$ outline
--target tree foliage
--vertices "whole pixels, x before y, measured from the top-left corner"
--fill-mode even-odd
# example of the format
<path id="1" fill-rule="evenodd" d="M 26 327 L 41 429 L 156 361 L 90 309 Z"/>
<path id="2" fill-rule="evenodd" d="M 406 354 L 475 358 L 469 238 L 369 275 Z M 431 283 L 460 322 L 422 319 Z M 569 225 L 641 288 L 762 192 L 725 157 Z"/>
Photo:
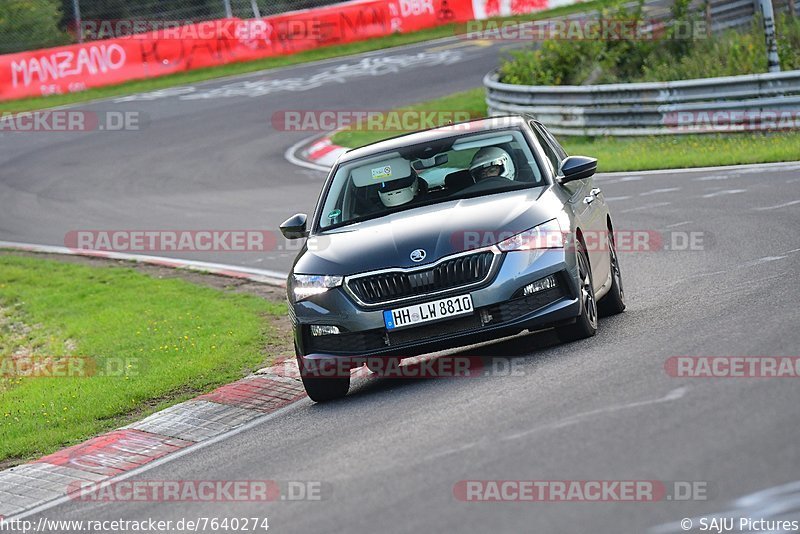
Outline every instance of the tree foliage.
<path id="1" fill-rule="evenodd" d="M 56 46 L 68 43 L 70 39 L 68 35 L 60 29 L 61 13 L 56 0 L 1 0 L 0 5 L 0 54 L 4 54 L 39 48 Z"/>

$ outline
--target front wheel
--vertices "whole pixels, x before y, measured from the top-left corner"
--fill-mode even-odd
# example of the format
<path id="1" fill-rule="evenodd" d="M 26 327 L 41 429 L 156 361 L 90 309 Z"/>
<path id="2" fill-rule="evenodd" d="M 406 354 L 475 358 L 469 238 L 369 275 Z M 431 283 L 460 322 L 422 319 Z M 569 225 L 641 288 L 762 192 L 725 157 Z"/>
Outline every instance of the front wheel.
<path id="1" fill-rule="evenodd" d="M 319 403 L 333 400 L 341 398 L 345 396 L 349 390 L 350 380 L 349 372 L 346 376 L 338 376 L 337 373 L 341 374 L 337 366 L 333 365 L 331 369 L 326 369 L 325 363 L 316 363 L 311 365 L 298 355 L 297 357 L 300 374 L 305 390 L 309 398 L 314 401 Z"/>
<path id="2" fill-rule="evenodd" d="M 622 279 L 618 258 L 613 239 L 613 234 L 609 233 L 612 237 L 609 242 L 610 265 L 612 278 L 612 285 L 607 295 L 602 298 L 598 303 L 598 310 L 602 316 L 608 316 L 618 314 L 624 311 L 626 307 L 624 299 L 624 295 Z"/>
<path id="3" fill-rule="evenodd" d="M 597 304 L 595 299 L 591 269 L 586 251 L 580 242 L 576 242 L 579 277 L 581 311 L 574 324 L 556 327 L 556 333 L 561 342 L 570 342 L 594 336 L 597 330 Z"/>

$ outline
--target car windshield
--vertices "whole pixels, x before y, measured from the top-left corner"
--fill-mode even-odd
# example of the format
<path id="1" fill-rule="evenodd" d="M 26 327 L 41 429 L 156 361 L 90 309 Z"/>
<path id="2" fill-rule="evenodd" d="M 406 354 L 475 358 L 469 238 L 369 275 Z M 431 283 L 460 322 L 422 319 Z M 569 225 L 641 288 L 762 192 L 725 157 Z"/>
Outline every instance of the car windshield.
<path id="1" fill-rule="evenodd" d="M 390 213 L 460 198 L 484 195 L 543 184 L 542 172 L 523 133 L 518 128 L 451 137 L 423 144 L 415 145 L 347 162 L 339 166 L 322 202 L 317 222 L 320 229 L 325 230 L 383 216 Z"/>

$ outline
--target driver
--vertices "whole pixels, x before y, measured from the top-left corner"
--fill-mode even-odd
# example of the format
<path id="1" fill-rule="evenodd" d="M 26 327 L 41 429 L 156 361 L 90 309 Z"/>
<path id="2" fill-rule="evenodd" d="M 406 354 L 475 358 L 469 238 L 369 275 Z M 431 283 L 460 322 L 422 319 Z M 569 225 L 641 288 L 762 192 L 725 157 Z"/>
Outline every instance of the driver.
<path id="1" fill-rule="evenodd" d="M 482 180 L 493 177 L 503 177 L 513 181 L 515 177 L 515 168 L 510 156 L 506 151 L 498 147 L 484 147 L 476 152 L 469 167 L 469 171 L 476 183 Z"/>
<path id="2" fill-rule="evenodd" d="M 408 177 L 381 183 L 381 188 L 377 191 L 381 201 L 385 207 L 394 207 L 403 205 L 412 201 L 418 193 L 420 188 L 418 174 L 412 170 L 411 174 Z"/>

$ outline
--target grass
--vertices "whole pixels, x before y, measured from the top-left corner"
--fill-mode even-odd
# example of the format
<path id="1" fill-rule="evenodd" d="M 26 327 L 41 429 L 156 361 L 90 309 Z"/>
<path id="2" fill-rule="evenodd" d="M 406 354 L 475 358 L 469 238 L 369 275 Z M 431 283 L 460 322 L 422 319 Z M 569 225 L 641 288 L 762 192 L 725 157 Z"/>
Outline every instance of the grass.
<path id="1" fill-rule="evenodd" d="M 598 158 L 598 168 L 599 172 L 630 171 L 669 168 L 681 168 L 800 160 L 800 133 L 794 132 L 765 134 L 759 133 L 672 135 L 641 137 L 587 137 L 559 136 L 559 140 L 569 154 L 586 155 Z M 402 108 L 417 111 L 466 111 L 477 117 L 486 115 L 485 93 L 483 87 Z M 348 147 L 356 147 L 403 133 L 378 131 L 353 128 L 337 132 L 332 139 L 335 144 Z"/>
<path id="2" fill-rule="evenodd" d="M 151 412 L 239 378 L 258 367 L 264 360 L 263 347 L 277 336 L 270 319 L 286 313 L 285 305 L 249 295 L 230 293 L 176 279 L 157 279 L 126 267 L 95 267 L 0 253 L 0 360 L 6 376 L 0 379 L 0 463 L 10 464 L 46 454 L 126 423 Z M 74 376 L 35 377 L 9 372 L 11 357 L 27 356 L 38 359 L 81 358 L 87 370 Z"/>
<path id="3" fill-rule="evenodd" d="M 581 138 L 562 137 L 564 149 L 569 153 L 588 155 L 598 158 L 599 172 L 699 167 L 789 161 L 800 160 L 800 132 L 767 134 L 757 133 L 656 136 L 640 138 L 615 138 L 611 137 Z"/>
<path id="4" fill-rule="evenodd" d="M 345 44 L 327 46 L 290 55 L 266 58 L 247 62 L 241 62 L 169 75 L 161 77 L 126 82 L 122 84 L 91 89 L 81 92 L 0 102 L 0 112 L 21 112 L 79 103 L 94 100 L 152 91 L 224 77 L 289 66 L 383 49 L 453 36 L 464 31 L 464 23 L 455 23 L 413 32 L 393 35 Z M 582 3 L 564 6 L 531 14 L 491 19 L 495 21 L 514 21 L 537 20 L 600 8 L 609 4 L 612 0 L 592 0 Z"/>

